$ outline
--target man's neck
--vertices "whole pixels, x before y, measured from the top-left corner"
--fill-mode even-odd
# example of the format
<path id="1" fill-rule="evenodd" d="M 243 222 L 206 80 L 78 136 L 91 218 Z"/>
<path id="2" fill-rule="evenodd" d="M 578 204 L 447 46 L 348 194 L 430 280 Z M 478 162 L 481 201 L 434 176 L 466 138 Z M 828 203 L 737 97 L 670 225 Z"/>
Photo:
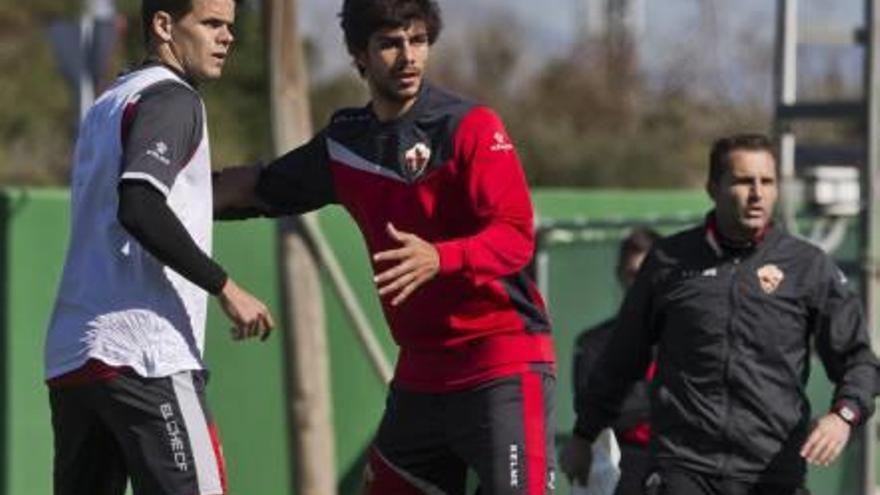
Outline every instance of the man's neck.
<path id="1" fill-rule="evenodd" d="M 735 247 L 742 246 L 747 246 L 754 243 L 759 234 L 760 231 L 744 230 L 738 229 L 732 226 L 726 226 L 719 222 L 718 227 L 718 233 L 725 244 Z"/>
<path id="2" fill-rule="evenodd" d="M 735 249 L 750 248 L 760 243 L 766 235 L 770 227 L 769 224 L 760 230 L 747 230 L 736 228 L 737 226 L 726 225 L 719 221 L 713 211 L 708 221 L 709 223 L 708 228 L 713 231 L 719 242 L 726 247 Z"/>
<path id="3" fill-rule="evenodd" d="M 372 84 L 369 84 L 371 99 L 370 106 L 377 119 L 381 122 L 389 122 L 400 118 L 410 111 L 417 102 L 425 93 L 427 81 L 422 80 L 419 88 L 415 95 L 408 99 L 402 100 L 389 97 L 376 89 Z"/>
<path id="4" fill-rule="evenodd" d="M 145 61 L 144 65 L 149 64 L 159 64 L 169 69 L 193 86 L 197 86 L 197 82 L 189 75 L 186 72 L 167 44 L 152 48 Z"/>
<path id="5" fill-rule="evenodd" d="M 408 112 L 416 102 L 417 97 L 412 98 L 401 102 L 378 97 L 372 98 L 372 109 L 379 121 L 386 122 L 394 120 L 399 118 Z"/>

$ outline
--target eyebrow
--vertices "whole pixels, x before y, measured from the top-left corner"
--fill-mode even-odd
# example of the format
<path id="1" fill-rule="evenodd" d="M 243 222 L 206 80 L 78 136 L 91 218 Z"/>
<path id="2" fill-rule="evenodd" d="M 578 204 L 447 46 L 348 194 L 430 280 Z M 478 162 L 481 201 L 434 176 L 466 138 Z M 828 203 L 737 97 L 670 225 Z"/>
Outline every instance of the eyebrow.
<path id="1" fill-rule="evenodd" d="M 771 175 L 744 175 L 740 176 L 736 175 L 732 175 L 732 179 L 735 181 L 752 181 L 756 179 L 763 181 L 770 180 L 776 180 L 776 175 Z"/>
<path id="2" fill-rule="evenodd" d="M 214 15 L 213 14 L 205 17 L 200 20 L 203 22 L 215 22 L 227 24 L 233 24 L 234 22 L 220 16 Z"/>
<path id="3" fill-rule="evenodd" d="M 411 34 L 407 32 L 407 27 L 401 27 L 399 28 L 390 28 L 393 30 L 401 29 L 404 32 L 395 32 L 394 34 L 388 33 L 376 33 L 376 36 L 381 39 L 390 39 L 411 38 L 415 37 L 428 36 L 429 34 L 427 28 L 416 31 Z"/>

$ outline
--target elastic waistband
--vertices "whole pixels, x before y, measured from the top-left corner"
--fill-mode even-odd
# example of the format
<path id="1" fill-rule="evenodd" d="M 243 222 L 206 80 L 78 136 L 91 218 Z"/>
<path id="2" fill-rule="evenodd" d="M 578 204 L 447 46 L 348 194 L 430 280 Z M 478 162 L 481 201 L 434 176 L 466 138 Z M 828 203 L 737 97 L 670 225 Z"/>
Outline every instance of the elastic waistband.
<path id="1" fill-rule="evenodd" d="M 134 371 L 129 367 L 123 366 L 111 366 L 97 359 L 91 358 L 83 366 L 59 376 L 46 380 L 47 385 L 54 388 L 67 387 L 89 384 L 113 379 L 124 373 L 129 373 Z"/>
<path id="2" fill-rule="evenodd" d="M 445 392 L 469 388 L 496 378 L 530 370 L 535 363 L 555 364 L 555 356 L 551 334 L 524 334 L 505 334 L 488 336 L 451 348 L 431 350 L 401 349 L 395 373 L 395 384 L 403 388 L 423 392 Z"/>

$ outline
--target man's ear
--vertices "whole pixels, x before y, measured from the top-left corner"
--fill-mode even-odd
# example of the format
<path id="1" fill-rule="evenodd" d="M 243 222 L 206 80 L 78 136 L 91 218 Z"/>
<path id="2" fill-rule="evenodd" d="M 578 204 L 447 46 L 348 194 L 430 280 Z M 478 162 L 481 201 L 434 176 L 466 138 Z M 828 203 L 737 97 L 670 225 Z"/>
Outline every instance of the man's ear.
<path id="1" fill-rule="evenodd" d="M 159 11 L 154 14 L 152 21 L 152 27 L 153 35 L 157 42 L 170 42 L 172 39 L 172 29 L 174 21 L 171 15 L 164 11 Z"/>
<path id="2" fill-rule="evenodd" d="M 711 179 L 706 182 L 705 189 L 708 195 L 714 202 L 717 200 L 718 190 L 718 186 L 717 182 L 713 181 Z"/>
<path id="3" fill-rule="evenodd" d="M 359 74 L 364 78 L 366 71 L 366 54 L 365 50 L 360 52 L 353 55 L 353 63 Z"/>

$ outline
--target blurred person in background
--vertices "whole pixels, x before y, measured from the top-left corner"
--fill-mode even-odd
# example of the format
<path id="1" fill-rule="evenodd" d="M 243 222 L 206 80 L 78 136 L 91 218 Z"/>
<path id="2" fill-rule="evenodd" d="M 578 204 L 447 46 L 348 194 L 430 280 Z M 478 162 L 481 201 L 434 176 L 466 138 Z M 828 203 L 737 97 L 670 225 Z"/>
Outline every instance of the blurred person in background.
<path id="1" fill-rule="evenodd" d="M 655 372 L 655 364 L 652 360 L 644 379 L 634 383 L 621 404 L 619 416 L 610 423 L 620 448 L 621 456 L 619 464 L 620 476 L 615 495 L 638 495 L 643 493 L 642 483 L 650 473 L 653 465 L 648 447 L 650 435 L 650 422 L 649 383 Z M 583 331 L 576 340 L 573 370 L 575 407 L 582 406 L 590 376 L 605 351 L 607 343 L 619 319 L 614 317 Z M 616 274 L 624 293 L 632 286 L 641 265 L 652 246 L 661 236 L 648 227 L 636 227 L 622 240 L 619 247 Z M 588 459 L 568 450 L 583 448 L 583 442 L 576 440 L 567 443 L 560 458 L 561 468 L 566 472 L 580 471 L 568 463 Z M 576 410 L 578 415 L 588 414 L 587 411 Z"/>
<path id="2" fill-rule="evenodd" d="M 103 91 L 109 81 L 111 59 L 119 38 L 126 31 L 126 17 L 117 12 L 116 0 L 82 0 L 80 9 L 69 7 L 62 9 L 63 13 L 71 14 L 74 9 L 79 16 L 72 20 L 69 15 L 58 18 L 54 16 L 48 26 L 47 33 L 63 76 L 71 89 L 76 110 L 76 128 L 94 101 L 96 95 Z"/>
<path id="3" fill-rule="evenodd" d="M 45 374 L 49 389 L 54 437 L 54 491 L 56 495 L 123 495 L 129 478 L 135 495 L 223 494 L 225 490 L 225 475 L 219 439 L 205 400 L 206 374 L 203 357 L 208 294 L 216 296 L 223 311 L 235 326 L 234 338 L 266 337 L 274 324 L 264 304 L 239 287 L 211 257 L 213 215 L 210 154 L 204 105 L 197 89 L 200 82 L 219 78 L 233 43 L 232 27 L 236 8 L 234 0 L 143 0 L 142 12 L 147 58 L 139 68 L 120 77 L 91 107 L 81 127 L 72 171 L 70 243 L 45 346 Z"/>
<path id="4" fill-rule="evenodd" d="M 717 139 L 710 153 L 707 189 L 714 206 L 701 225 L 658 241 L 647 257 L 619 312 L 619 322 L 580 400 L 573 440 L 584 447 L 572 450 L 587 458 L 596 435 L 619 416 L 621 404 L 631 385 L 644 377 L 657 345 L 657 372 L 652 383 L 651 446 L 658 469 L 647 482 L 654 492 L 666 495 L 789 495 L 805 493 L 806 463 L 824 466 L 836 460 L 847 444 L 852 430 L 873 413 L 878 360 L 872 351 L 861 304 L 830 257 L 817 247 L 787 233 L 771 222 L 779 191 L 773 143 L 764 135 L 742 134 Z M 805 391 L 814 346 L 835 389 L 827 411 L 814 421 Z M 590 459 L 580 459 L 567 474 L 574 478 L 586 478 Z"/>

